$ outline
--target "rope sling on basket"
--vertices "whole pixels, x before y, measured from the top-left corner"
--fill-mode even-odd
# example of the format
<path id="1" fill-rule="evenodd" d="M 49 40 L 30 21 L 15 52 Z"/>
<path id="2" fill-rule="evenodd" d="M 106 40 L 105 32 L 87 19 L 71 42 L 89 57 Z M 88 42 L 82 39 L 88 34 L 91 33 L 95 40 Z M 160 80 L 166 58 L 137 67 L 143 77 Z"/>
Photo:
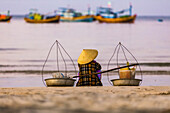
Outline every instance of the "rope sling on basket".
<path id="1" fill-rule="evenodd" d="M 71 61 L 74 71 L 69 71 L 70 74 L 71 72 L 75 74 L 76 76 L 77 74 L 77 73 L 75 65 L 72 59 L 68 53 L 66 51 L 62 45 L 56 40 L 52 45 L 49 51 L 46 59 L 42 68 L 42 79 L 43 83 L 46 87 L 49 86 L 47 87 L 52 87 L 69 86 L 74 86 L 74 84 L 76 80 L 74 79 L 70 76 L 69 77 L 68 70 L 68 61 Z M 56 55 L 55 60 L 51 60 L 51 62 L 55 61 L 56 65 L 55 63 L 55 69 L 53 70 L 44 71 L 45 67 L 51 68 L 51 66 L 47 66 L 47 62 L 49 61 L 49 57 L 54 47 L 56 47 L 56 51 L 55 49 Z M 53 77 L 49 78 L 44 79 L 44 74 L 45 72 L 48 73 L 52 74 L 52 76 Z M 68 59 L 65 59 L 65 57 L 68 57 Z M 61 68 L 64 69 L 64 70 L 59 69 Z M 60 64 L 63 63 L 63 65 Z"/>
<path id="2" fill-rule="evenodd" d="M 132 67 L 133 68 L 128 67 L 122 68 L 117 71 L 119 76 L 119 78 L 118 79 L 114 79 L 110 80 L 109 75 L 110 77 L 109 73 L 107 73 L 107 77 L 110 84 L 116 86 L 137 86 L 141 85 L 143 77 L 142 74 L 141 68 L 137 60 L 131 52 L 123 45 L 119 42 L 119 43 L 116 47 L 113 53 L 113 54 L 110 59 L 107 66 L 107 70 L 109 70 L 110 65 L 114 65 L 115 63 L 113 62 L 112 64 L 111 62 L 115 54 L 116 54 L 116 63 L 117 67 L 121 67 L 119 66 L 122 65 L 127 64 L 125 65 L 130 66 L 129 61 L 126 54 L 125 53 L 125 52 L 130 53 L 128 54 L 132 57 L 131 61 L 134 60 L 133 62 L 136 62 L 132 64 L 137 64 Z M 119 58 L 120 50 L 122 50 L 122 56 L 125 57 L 121 59 Z M 138 73 L 140 74 L 141 78 L 140 79 L 136 79 L 136 74 Z M 137 65 L 139 68 L 139 72 L 137 70 Z M 121 63 L 119 62 L 120 60 L 121 62 Z"/>

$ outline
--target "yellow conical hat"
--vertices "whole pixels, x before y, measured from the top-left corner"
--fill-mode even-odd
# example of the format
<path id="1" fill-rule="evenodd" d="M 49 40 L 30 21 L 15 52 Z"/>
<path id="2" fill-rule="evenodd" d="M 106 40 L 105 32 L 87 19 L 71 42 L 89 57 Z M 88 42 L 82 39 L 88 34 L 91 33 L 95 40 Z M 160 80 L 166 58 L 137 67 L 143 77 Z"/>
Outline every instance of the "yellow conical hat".
<path id="1" fill-rule="evenodd" d="M 83 50 L 79 57 L 77 62 L 80 64 L 85 64 L 90 62 L 96 58 L 98 54 L 98 51 L 94 49 L 83 49 Z"/>

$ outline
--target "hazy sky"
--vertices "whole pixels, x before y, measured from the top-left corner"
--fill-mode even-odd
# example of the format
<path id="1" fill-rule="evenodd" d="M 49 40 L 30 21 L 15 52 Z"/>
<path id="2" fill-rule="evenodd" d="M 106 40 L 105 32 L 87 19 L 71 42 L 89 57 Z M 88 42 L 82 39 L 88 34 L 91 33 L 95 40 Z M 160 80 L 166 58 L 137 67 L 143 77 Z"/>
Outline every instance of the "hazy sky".
<path id="1" fill-rule="evenodd" d="M 26 14 L 28 13 L 30 8 L 37 8 L 39 13 L 47 13 L 55 10 L 59 8 L 60 7 L 68 7 L 76 9 L 78 11 L 87 11 L 88 4 L 90 5 L 92 10 L 95 11 L 97 6 L 107 6 L 108 1 L 112 2 L 111 3 L 111 7 L 115 10 L 113 11 L 118 11 L 122 9 L 125 9 L 129 7 L 129 3 L 132 3 L 133 7 L 133 13 L 135 13 L 138 15 L 142 15 L 161 16 L 170 16 L 170 0 L 0 0 L 0 12 L 7 11 L 5 10 L 10 10 L 11 12 L 11 14 Z"/>

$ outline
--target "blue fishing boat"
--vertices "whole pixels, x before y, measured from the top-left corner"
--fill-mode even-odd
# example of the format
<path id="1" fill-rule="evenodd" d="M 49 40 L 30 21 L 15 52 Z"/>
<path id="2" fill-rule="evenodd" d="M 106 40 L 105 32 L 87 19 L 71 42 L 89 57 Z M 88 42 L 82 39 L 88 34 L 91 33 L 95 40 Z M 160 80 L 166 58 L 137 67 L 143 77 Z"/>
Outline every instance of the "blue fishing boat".
<path id="1" fill-rule="evenodd" d="M 59 10 L 57 12 L 58 15 L 60 15 L 60 21 L 67 22 L 93 22 L 94 20 L 94 16 L 89 14 L 85 15 L 81 14 L 83 13 L 77 12 L 76 13 L 75 9 L 69 8 L 59 8 Z"/>
<path id="2" fill-rule="evenodd" d="M 112 8 L 106 7 L 99 7 L 97 8 L 97 12 L 95 18 L 97 20 L 101 23 L 103 22 L 108 23 L 132 23 L 134 22 L 136 18 L 136 14 L 132 15 L 132 5 L 130 5 L 130 8 L 115 12 L 113 12 Z M 122 13 L 126 13 L 124 12 L 129 12 L 129 14 L 126 14 L 126 15 Z"/>
<path id="3" fill-rule="evenodd" d="M 163 19 L 158 19 L 158 22 L 163 22 Z"/>

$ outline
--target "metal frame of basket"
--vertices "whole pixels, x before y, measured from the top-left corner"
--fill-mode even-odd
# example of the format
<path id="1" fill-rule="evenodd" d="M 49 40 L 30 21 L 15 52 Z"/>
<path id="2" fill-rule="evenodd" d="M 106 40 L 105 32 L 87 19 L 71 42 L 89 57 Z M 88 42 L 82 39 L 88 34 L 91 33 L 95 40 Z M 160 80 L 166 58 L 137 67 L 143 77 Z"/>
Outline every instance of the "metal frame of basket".
<path id="1" fill-rule="evenodd" d="M 122 42 L 119 42 L 119 43 L 116 47 L 110 59 L 109 60 L 108 64 L 107 65 L 107 70 L 109 70 L 109 66 L 112 64 L 110 64 L 112 60 L 116 53 L 116 63 L 118 68 L 119 66 L 119 56 L 120 48 L 122 50 L 124 57 L 126 61 L 127 62 L 128 62 L 127 55 L 126 57 L 125 51 L 129 53 L 133 58 L 135 60 L 136 64 L 138 64 L 139 69 L 140 71 L 141 79 L 139 80 L 141 80 L 139 84 L 140 86 L 142 84 L 143 76 L 141 68 L 137 60 L 134 56 L 125 46 L 120 43 Z M 107 77 L 108 81 L 112 86 L 114 84 L 110 82 L 110 80 L 109 75 L 110 77 L 109 73 L 107 73 Z M 120 75 L 119 74 L 119 70 L 118 73 L 119 77 Z M 135 79 L 130 79 L 133 80 Z"/>
<path id="2" fill-rule="evenodd" d="M 67 66 L 66 61 L 63 55 L 63 52 L 67 55 L 72 63 L 72 64 L 74 68 L 76 76 L 77 74 L 77 73 L 75 65 L 72 59 L 68 53 L 66 51 L 62 45 L 56 40 L 52 45 L 53 46 L 51 46 L 46 59 L 43 65 L 41 73 L 42 75 L 42 80 L 43 84 L 47 87 L 47 84 L 45 83 L 44 76 L 44 69 L 48 60 L 49 57 L 54 46 L 56 46 L 56 63 L 57 71 L 55 72 L 62 72 L 60 71 L 59 60 L 59 55 L 60 53 L 63 63 L 64 61 L 64 65 L 65 71 L 64 72 L 67 77 L 67 71 L 68 73 L 67 68 Z M 62 49 L 63 51 L 64 52 L 61 51 Z"/>

